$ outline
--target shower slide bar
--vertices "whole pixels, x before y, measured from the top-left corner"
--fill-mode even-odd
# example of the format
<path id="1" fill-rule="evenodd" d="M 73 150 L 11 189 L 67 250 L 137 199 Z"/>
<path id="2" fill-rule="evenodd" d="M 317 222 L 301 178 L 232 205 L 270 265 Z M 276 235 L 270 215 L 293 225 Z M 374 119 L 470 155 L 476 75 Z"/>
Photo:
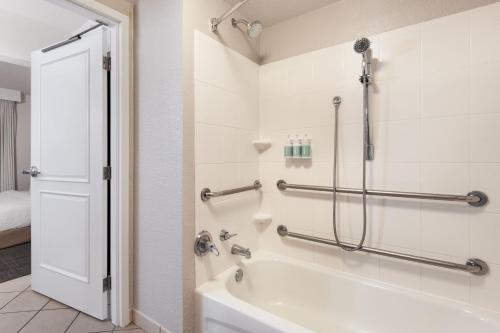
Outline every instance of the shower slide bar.
<path id="1" fill-rule="evenodd" d="M 461 264 L 452 262 L 434 259 L 425 257 L 410 255 L 402 253 L 367 247 L 361 247 L 358 251 L 409 261 L 449 269 L 467 272 L 476 275 L 483 275 L 487 274 L 489 269 L 487 263 L 479 259 L 475 258 L 468 259 L 465 264 Z M 303 240 L 337 247 L 341 245 L 347 247 L 355 248 L 357 245 L 341 242 L 340 244 L 333 240 L 297 233 L 289 232 L 286 226 L 280 225 L 277 229 L 277 233 L 282 237 L 289 237 Z"/>
<path id="2" fill-rule="evenodd" d="M 417 199 L 462 202 L 467 203 L 474 207 L 482 207 L 488 202 L 488 198 L 486 194 L 480 191 L 474 191 L 470 192 L 466 195 L 435 194 L 431 193 L 402 192 L 398 191 L 369 190 L 365 190 L 367 195 L 377 196 L 392 197 Z M 278 180 L 277 185 L 278 189 L 282 190 L 291 189 L 326 192 L 333 192 L 333 187 L 307 185 L 289 184 L 284 180 Z M 345 188 L 337 187 L 335 191 L 338 193 L 355 194 L 363 194 L 362 189 Z"/>
<path id="3" fill-rule="evenodd" d="M 235 194 L 238 193 L 247 191 L 256 190 L 260 189 L 262 186 L 259 180 L 255 180 L 253 184 L 254 185 L 232 189 L 215 192 L 213 192 L 208 188 L 204 188 L 201 192 L 201 199 L 204 203 L 211 199 L 210 198 L 214 197 L 218 197 Z"/>

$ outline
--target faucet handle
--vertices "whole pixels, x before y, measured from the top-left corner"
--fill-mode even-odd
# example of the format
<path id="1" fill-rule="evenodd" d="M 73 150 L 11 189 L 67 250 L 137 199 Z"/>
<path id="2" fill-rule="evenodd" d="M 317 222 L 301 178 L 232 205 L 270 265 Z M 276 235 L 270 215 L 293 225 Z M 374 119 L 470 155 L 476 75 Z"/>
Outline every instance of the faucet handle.
<path id="1" fill-rule="evenodd" d="M 219 250 L 218 249 L 214 243 L 210 243 L 208 246 L 210 252 L 214 254 L 215 256 L 219 256 L 220 254 Z"/>
<path id="2" fill-rule="evenodd" d="M 223 229 L 223 230 L 220 231 L 219 238 L 221 241 L 225 241 L 228 240 L 233 237 L 239 235 L 237 234 L 231 234 L 227 231 Z"/>
<path id="3" fill-rule="evenodd" d="M 197 236 L 195 241 L 194 250 L 196 255 L 200 256 L 204 256 L 208 254 L 209 252 L 214 254 L 214 255 L 218 256 L 220 255 L 219 251 L 213 241 L 212 238 L 211 234 L 207 231 L 201 231 Z"/>

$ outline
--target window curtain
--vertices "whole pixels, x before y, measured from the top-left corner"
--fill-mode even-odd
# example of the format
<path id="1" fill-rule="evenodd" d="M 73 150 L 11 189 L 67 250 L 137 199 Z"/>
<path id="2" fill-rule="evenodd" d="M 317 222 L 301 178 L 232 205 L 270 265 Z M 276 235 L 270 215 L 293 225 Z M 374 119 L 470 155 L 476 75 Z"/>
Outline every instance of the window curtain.
<path id="1" fill-rule="evenodd" d="M 0 192 L 12 190 L 16 190 L 16 165 L 15 161 L 16 157 L 16 141 L 17 119 L 16 103 L 12 101 L 0 100 Z"/>

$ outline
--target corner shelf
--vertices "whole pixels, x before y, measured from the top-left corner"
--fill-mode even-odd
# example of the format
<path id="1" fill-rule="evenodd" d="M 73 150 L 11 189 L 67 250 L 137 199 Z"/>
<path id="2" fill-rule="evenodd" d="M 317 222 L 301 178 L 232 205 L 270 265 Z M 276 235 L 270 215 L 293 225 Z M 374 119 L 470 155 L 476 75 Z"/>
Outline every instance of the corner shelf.
<path id="1" fill-rule="evenodd" d="M 254 140 L 252 143 L 256 150 L 260 152 L 262 152 L 270 148 L 272 144 L 271 140 L 267 139 L 261 139 L 257 140 Z"/>
<path id="2" fill-rule="evenodd" d="M 253 218 L 254 222 L 259 225 L 267 225 L 271 223 L 272 221 L 272 216 L 270 213 L 260 212 L 255 214 L 254 213 Z"/>

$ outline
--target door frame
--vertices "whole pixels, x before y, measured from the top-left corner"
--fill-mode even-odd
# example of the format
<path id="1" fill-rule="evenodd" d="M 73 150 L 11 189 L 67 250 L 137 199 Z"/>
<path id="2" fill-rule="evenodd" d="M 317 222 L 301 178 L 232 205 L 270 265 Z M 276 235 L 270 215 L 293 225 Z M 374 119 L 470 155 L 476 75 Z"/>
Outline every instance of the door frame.
<path id="1" fill-rule="evenodd" d="M 133 177 L 133 78 L 132 63 L 133 65 L 132 39 L 133 33 L 131 17 L 101 3 L 96 0 L 46 0 L 50 2 L 86 16 L 90 19 L 97 19 L 108 24 L 111 34 L 111 57 L 112 61 L 111 78 L 111 165 L 113 166 L 111 184 L 111 204 L 109 208 L 111 213 L 110 251 L 112 286 L 110 294 L 111 320 L 113 324 L 124 327 L 132 321 L 132 305 L 131 301 L 132 287 L 132 255 Z"/>

